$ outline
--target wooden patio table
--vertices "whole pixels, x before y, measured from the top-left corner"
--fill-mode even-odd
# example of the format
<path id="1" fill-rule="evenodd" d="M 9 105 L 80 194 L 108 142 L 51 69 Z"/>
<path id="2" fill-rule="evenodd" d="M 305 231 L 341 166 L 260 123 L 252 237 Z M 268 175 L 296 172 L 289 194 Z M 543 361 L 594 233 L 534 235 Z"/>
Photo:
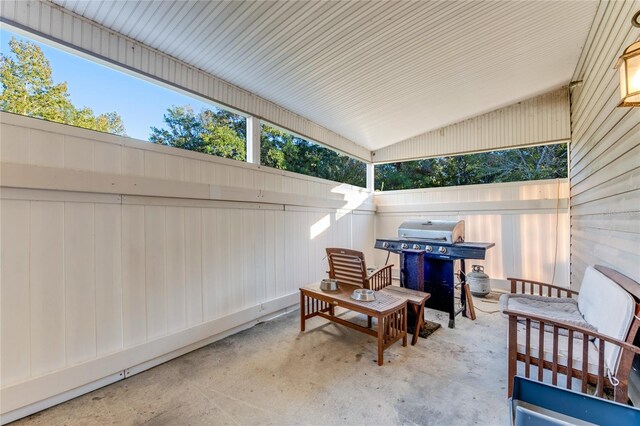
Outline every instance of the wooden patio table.
<path id="1" fill-rule="evenodd" d="M 398 340 L 402 339 L 402 345 L 407 346 L 407 298 L 398 296 L 382 291 L 376 292 L 376 300 L 367 302 L 358 301 L 351 298 L 352 291 L 361 287 L 350 285 L 340 284 L 338 290 L 332 291 L 324 291 L 320 289 L 320 285 L 317 283 L 300 289 L 300 309 L 301 331 L 305 332 L 305 321 L 310 318 L 318 316 L 372 336 L 377 337 L 378 351 L 378 365 L 383 366 L 383 351 Z M 335 315 L 336 306 L 364 314 L 377 319 L 377 330 L 372 329 L 340 318 Z"/>

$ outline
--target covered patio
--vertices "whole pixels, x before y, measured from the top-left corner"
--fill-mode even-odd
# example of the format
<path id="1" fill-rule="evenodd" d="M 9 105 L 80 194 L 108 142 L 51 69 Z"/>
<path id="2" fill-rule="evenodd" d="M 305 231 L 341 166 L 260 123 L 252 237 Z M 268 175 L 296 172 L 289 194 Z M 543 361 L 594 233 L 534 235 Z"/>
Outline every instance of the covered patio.
<path id="1" fill-rule="evenodd" d="M 222 424 L 238 425 L 255 424 L 401 424 L 412 425 L 437 424 L 500 425 L 509 423 L 506 399 L 506 369 L 497 359 L 506 360 L 506 323 L 499 313 L 489 314 L 479 311 L 477 321 L 461 321 L 454 332 L 437 332 L 414 347 L 393 346 L 385 352 L 385 366 L 377 367 L 375 346 L 367 335 L 318 319 L 310 320 L 308 333 L 299 334 L 297 311 L 231 336 L 125 380 L 100 389 L 25 419 L 16 424 L 50 425 L 55 424 L 184 424 L 199 425 Z M 431 310 L 426 316 L 446 327 L 447 315 Z M 494 305 L 478 303 L 482 309 Z"/>
<path id="2" fill-rule="evenodd" d="M 0 332 L 1 422 L 26 424 L 507 424 L 507 319 L 498 312 L 497 295 L 508 290 L 507 277 L 523 277 L 578 291 L 588 265 L 605 265 L 640 283 L 640 107 L 620 107 L 620 77 L 614 66 L 626 48 L 639 40 L 640 28 L 631 24 L 640 1 L 396 2 L 16 1 L 1 1 L 2 28 L 237 114 L 246 120 L 244 162 L 8 112 L 0 111 L 1 328 Z M 474 298 L 477 319 L 458 317 L 455 328 L 448 328 L 446 313 L 428 308 L 425 317 L 444 326 L 414 346 L 390 345 L 380 367 L 373 338 L 315 317 L 308 321 L 305 333 L 300 333 L 299 289 L 327 277 L 326 247 L 342 247 L 363 251 L 369 267 L 392 263 L 394 283 L 398 285 L 400 257 L 374 248 L 377 238 L 397 237 L 400 223 L 415 218 L 465 222 L 466 241 L 495 243 L 484 259 L 467 262 L 482 265 L 491 277 L 492 298 Z M 375 169 L 385 164 L 559 144 L 567 144 L 567 178 L 379 191 Z M 363 164 L 363 186 L 324 179 L 265 165 L 262 154 L 264 125 L 315 143 Z M 339 314 L 366 323 L 366 315 Z M 640 381 L 630 391 L 640 402 Z"/>

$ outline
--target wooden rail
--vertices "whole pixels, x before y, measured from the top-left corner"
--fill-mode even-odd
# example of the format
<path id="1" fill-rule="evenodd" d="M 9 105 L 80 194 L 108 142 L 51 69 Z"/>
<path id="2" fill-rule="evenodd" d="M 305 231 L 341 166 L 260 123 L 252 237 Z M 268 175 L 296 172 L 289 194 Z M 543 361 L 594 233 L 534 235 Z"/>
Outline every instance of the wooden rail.
<path id="1" fill-rule="evenodd" d="M 512 284 L 510 289 L 512 294 L 526 294 L 553 297 L 565 297 L 572 298 L 573 294 L 577 296 L 578 292 L 565 288 L 541 282 L 519 278 L 514 278 L 510 277 L 506 279 Z M 563 291 L 566 295 L 562 295 Z M 555 295 L 553 294 L 555 289 Z"/>
<path id="2" fill-rule="evenodd" d="M 626 403 L 627 395 L 627 379 L 634 355 L 640 354 L 640 348 L 628 343 L 589 329 L 544 317 L 512 310 L 503 311 L 509 318 L 509 356 L 508 372 L 509 382 L 509 396 L 513 390 L 512 377 L 517 373 L 517 361 L 524 362 L 525 377 L 529 378 L 531 374 L 530 369 L 531 365 L 538 367 L 537 379 L 542 382 L 544 369 L 551 370 L 553 384 L 558 385 L 558 373 L 567 375 L 567 388 L 572 389 L 572 378 L 581 379 L 581 392 L 586 393 L 588 383 L 596 384 L 596 395 L 602 398 L 605 387 L 609 387 L 605 381 L 605 373 L 604 356 L 606 343 L 617 346 L 622 350 L 617 366 L 612 366 L 612 373 L 619 375 L 621 379 L 616 388 L 616 401 Z M 568 338 L 567 347 L 567 361 L 565 366 L 559 362 L 559 336 L 560 330 L 565 330 Z M 581 366 L 574 366 L 573 358 L 574 352 L 574 337 L 577 333 L 582 336 L 582 361 Z M 589 373 L 589 345 L 591 340 L 596 341 L 597 353 L 597 374 Z M 551 351 L 552 355 L 552 361 L 545 360 L 544 353 L 545 346 L 544 337 L 546 327 L 552 327 L 553 338 Z M 525 350 L 523 354 L 517 351 L 518 322 L 525 322 Z M 537 354 L 532 354 L 531 345 L 531 335 L 532 323 L 539 323 Z"/>

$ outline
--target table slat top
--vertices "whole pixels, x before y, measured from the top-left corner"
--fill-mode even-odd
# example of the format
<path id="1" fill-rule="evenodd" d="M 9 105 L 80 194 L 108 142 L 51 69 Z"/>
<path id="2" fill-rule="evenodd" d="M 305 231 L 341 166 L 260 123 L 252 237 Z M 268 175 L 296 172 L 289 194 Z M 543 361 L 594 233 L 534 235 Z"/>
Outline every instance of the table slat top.
<path id="1" fill-rule="evenodd" d="M 383 288 L 381 291 L 399 297 L 406 298 L 410 302 L 414 303 L 421 304 L 425 302 L 431 297 L 432 294 L 424 292 L 407 288 L 391 285 Z"/>
<path id="2" fill-rule="evenodd" d="M 320 283 L 316 283 L 302 288 L 305 292 L 312 293 L 338 301 L 353 305 L 358 306 L 379 312 L 384 312 L 406 303 L 407 298 L 400 295 L 396 295 L 381 291 L 375 292 L 376 296 L 376 300 L 372 301 L 359 301 L 351 298 L 351 295 L 354 290 L 361 288 L 357 286 L 344 284 L 339 284 L 338 290 L 332 291 L 325 291 L 320 289 Z"/>

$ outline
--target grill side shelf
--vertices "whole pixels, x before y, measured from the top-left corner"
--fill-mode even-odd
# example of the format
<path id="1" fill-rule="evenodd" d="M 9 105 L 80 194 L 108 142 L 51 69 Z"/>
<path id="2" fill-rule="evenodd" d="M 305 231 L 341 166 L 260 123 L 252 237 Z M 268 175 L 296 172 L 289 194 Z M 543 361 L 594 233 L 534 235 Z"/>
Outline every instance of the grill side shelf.
<path id="1" fill-rule="evenodd" d="M 396 238 L 392 239 L 376 239 L 375 248 L 389 251 L 398 254 L 404 251 L 424 251 L 426 256 L 434 258 L 445 259 L 485 259 L 486 250 L 494 246 L 494 243 L 482 243 L 470 242 L 450 244 L 443 243 L 427 242 L 423 240 L 399 239 Z M 444 248 L 445 252 L 440 252 L 441 248 Z M 427 250 L 430 246 L 431 251 Z"/>

